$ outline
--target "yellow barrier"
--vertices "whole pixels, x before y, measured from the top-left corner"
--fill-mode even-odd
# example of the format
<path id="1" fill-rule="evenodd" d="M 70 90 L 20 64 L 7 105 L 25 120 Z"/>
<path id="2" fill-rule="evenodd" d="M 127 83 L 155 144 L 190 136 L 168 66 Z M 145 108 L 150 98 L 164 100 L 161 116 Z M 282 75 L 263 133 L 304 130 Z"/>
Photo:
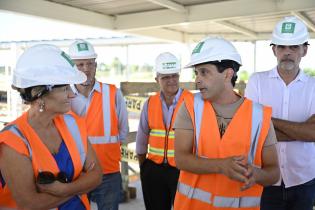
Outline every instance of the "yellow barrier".
<path id="1" fill-rule="evenodd" d="M 127 109 L 129 112 L 140 113 L 142 108 L 144 104 L 147 99 L 147 97 L 131 96 L 125 96 L 126 103 Z"/>
<path id="2" fill-rule="evenodd" d="M 121 161 L 127 162 L 131 162 L 138 163 L 138 159 L 135 151 L 130 149 L 127 149 L 129 148 L 125 145 L 122 145 L 121 148 L 121 154 L 122 156 Z"/>

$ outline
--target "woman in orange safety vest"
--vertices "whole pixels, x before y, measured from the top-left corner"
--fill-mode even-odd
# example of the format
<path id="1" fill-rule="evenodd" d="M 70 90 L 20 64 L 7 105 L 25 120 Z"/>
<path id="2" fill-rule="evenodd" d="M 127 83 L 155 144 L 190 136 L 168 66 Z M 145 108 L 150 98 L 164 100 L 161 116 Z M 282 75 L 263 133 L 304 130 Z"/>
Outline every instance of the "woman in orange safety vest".
<path id="1" fill-rule="evenodd" d="M 101 181 L 101 169 L 95 154 L 87 139 L 85 121 L 69 111 L 71 99 L 74 95 L 69 84 L 83 83 L 87 79 L 84 74 L 78 71 L 68 56 L 58 48 L 52 45 L 36 45 L 26 50 L 21 56 L 13 73 L 13 82 L 12 87 L 18 91 L 25 102 L 30 105 L 29 109 L 23 114 L 4 128 L 0 133 L 1 145 L 0 168 L 1 172 L 0 209 L 32 209 L 86 210 L 90 209 L 86 193 L 95 188 Z"/>

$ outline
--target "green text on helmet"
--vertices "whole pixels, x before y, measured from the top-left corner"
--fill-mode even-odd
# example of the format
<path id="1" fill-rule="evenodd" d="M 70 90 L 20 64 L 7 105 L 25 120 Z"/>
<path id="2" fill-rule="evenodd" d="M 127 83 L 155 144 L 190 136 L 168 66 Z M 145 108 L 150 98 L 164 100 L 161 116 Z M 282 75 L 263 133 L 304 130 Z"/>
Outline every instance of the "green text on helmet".
<path id="1" fill-rule="evenodd" d="M 80 39 L 72 43 L 69 48 L 69 55 L 72 60 L 85 59 L 96 59 L 97 57 L 97 55 L 92 44 L 84 40 Z"/>
<path id="2" fill-rule="evenodd" d="M 161 74 L 170 74 L 179 73 L 181 68 L 179 60 L 172 54 L 168 52 L 165 52 L 158 55 L 155 61 L 155 66 L 154 70 L 158 73 Z"/>
<path id="3" fill-rule="evenodd" d="M 291 22 L 284 22 L 282 25 L 281 33 L 294 33 L 295 27 L 295 23 Z"/>
<path id="4" fill-rule="evenodd" d="M 87 43 L 78 43 L 77 45 L 78 51 L 88 51 L 89 50 L 88 45 Z"/>
<path id="5" fill-rule="evenodd" d="M 204 42 L 199 42 L 194 49 L 192 53 L 192 54 L 199 53 L 200 53 L 201 50 L 204 44 Z"/>

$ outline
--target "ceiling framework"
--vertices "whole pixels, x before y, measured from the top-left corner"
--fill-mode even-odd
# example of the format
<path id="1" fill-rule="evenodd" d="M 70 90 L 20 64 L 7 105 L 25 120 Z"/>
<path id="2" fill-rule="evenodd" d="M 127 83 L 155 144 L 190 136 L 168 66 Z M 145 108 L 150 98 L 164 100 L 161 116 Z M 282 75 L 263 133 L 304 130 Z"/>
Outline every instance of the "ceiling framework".
<path id="1" fill-rule="evenodd" d="M 171 42 L 195 42 L 208 35 L 221 36 L 234 41 L 251 41 L 256 40 L 269 39 L 273 28 L 278 21 L 286 16 L 294 15 L 302 20 L 308 27 L 312 38 L 315 38 L 315 0 L 303 0 L 303 1 L 291 0 L 179 0 L 88 0 L 0 0 L 0 9 L 37 16 L 90 26 L 136 35 L 144 36 Z"/>

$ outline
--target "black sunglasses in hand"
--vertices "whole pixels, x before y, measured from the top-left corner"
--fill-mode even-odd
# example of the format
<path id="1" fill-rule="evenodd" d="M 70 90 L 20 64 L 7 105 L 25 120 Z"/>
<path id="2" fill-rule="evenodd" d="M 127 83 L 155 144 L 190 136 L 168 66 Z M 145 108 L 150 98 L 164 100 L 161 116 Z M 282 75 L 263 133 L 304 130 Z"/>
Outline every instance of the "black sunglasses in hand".
<path id="1" fill-rule="evenodd" d="M 69 182 L 67 176 L 65 172 L 60 172 L 55 176 L 52 172 L 46 171 L 41 171 L 43 172 L 39 172 L 37 178 L 36 177 L 36 182 L 39 184 L 50 184 L 54 182 L 54 181 L 58 181 L 62 183 L 67 183 Z"/>

